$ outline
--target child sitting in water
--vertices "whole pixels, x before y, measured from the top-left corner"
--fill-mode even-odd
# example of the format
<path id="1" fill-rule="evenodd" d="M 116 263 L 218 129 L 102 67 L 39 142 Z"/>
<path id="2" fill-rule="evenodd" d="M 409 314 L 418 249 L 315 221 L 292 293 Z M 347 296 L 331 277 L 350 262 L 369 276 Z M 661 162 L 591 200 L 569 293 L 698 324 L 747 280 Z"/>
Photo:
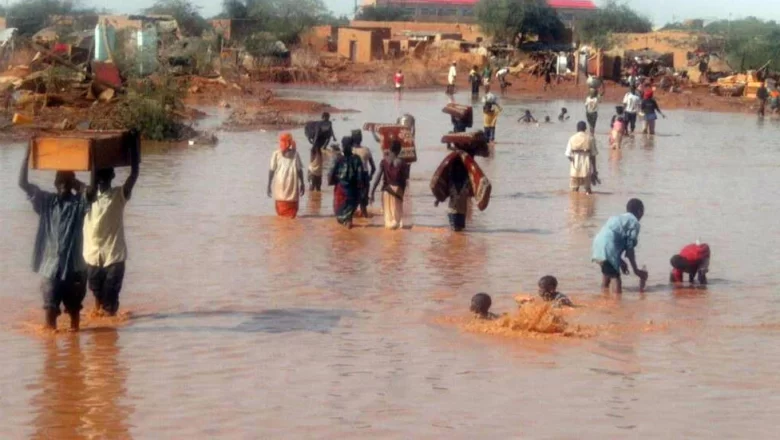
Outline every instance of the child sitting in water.
<path id="1" fill-rule="evenodd" d="M 575 307 L 571 300 L 565 295 L 557 291 L 558 282 L 556 278 L 548 275 L 541 278 L 538 282 L 538 295 L 541 300 L 548 303 L 552 303 L 553 307 L 559 308 L 562 307 Z M 519 306 L 529 303 L 535 303 L 538 298 L 525 295 L 518 295 L 515 299 Z"/>
<path id="2" fill-rule="evenodd" d="M 554 307 L 574 307 L 572 301 L 565 295 L 557 291 L 558 282 L 556 278 L 548 275 L 541 278 L 538 283 L 539 291 L 539 296 L 546 302 L 552 302 Z"/>
<path id="3" fill-rule="evenodd" d="M 670 282 L 677 283 L 683 282 L 683 278 L 685 273 L 689 274 L 689 279 L 690 283 L 694 283 L 694 276 L 698 274 L 698 280 L 703 285 L 707 283 L 706 275 L 708 271 L 711 253 L 709 246 L 706 244 L 701 244 L 697 242 L 686 246 L 681 250 L 679 254 L 673 256 L 670 261 L 673 269 L 670 275 Z"/>
<path id="4" fill-rule="evenodd" d="M 518 119 L 518 122 L 529 123 L 535 123 L 539 122 L 532 116 L 530 110 L 526 110 L 524 114 L 521 118 Z"/>
<path id="5" fill-rule="evenodd" d="M 568 114 L 567 108 L 563 108 L 562 107 L 561 112 L 558 117 L 559 122 L 563 122 L 569 119 L 570 117 Z"/>
<path id="6" fill-rule="evenodd" d="M 490 312 L 489 310 L 492 305 L 492 299 L 488 294 L 484 293 L 478 293 L 473 296 L 471 300 L 470 311 L 475 314 L 475 318 L 490 320 L 498 318 L 498 316 Z"/>

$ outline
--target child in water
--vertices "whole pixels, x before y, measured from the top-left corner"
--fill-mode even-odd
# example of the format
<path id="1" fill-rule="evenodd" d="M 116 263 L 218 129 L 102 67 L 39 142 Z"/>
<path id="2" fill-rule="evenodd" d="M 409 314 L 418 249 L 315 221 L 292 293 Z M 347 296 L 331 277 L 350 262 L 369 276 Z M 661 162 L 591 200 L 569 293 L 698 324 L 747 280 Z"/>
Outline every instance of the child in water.
<path id="1" fill-rule="evenodd" d="M 558 282 L 556 278 L 548 275 L 541 278 L 538 283 L 539 295 L 544 301 L 553 303 L 553 307 L 574 307 L 574 305 L 570 299 L 565 295 L 557 291 Z"/>
<path id="2" fill-rule="evenodd" d="M 623 116 L 622 115 L 613 120 L 610 135 L 609 142 L 612 149 L 618 149 L 622 148 L 622 142 L 625 131 L 626 124 Z"/>
<path id="3" fill-rule="evenodd" d="M 558 117 L 559 122 L 563 122 L 567 120 L 569 120 L 570 116 L 568 115 L 568 111 L 565 107 L 561 109 L 561 112 Z"/>
<path id="4" fill-rule="evenodd" d="M 698 275 L 699 283 L 703 285 L 707 283 L 706 275 L 708 271 L 711 253 L 709 246 L 706 244 L 701 244 L 697 242 L 686 246 L 681 250 L 679 254 L 673 256 L 670 261 L 673 269 L 670 275 L 670 282 L 675 283 L 679 283 L 683 282 L 683 278 L 686 273 L 689 275 L 689 282 L 693 284 L 695 275 Z"/>
<path id="5" fill-rule="evenodd" d="M 602 288 L 607 292 L 613 280 L 615 281 L 615 294 L 622 294 L 622 282 L 621 273 L 629 275 L 629 265 L 623 259 L 624 255 L 628 260 L 636 276 L 640 279 L 640 292 L 644 291 L 644 286 L 648 277 L 646 269 L 640 269 L 636 261 L 635 249 L 638 244 L 638 239 L 640 231 L 640 221 L 644 215 L 645 211 L 643 202 L 638 199 L 631 199 L 628 203 L 624 214 L 611 217 L 594 238 L 592 249 L 592 260 L 600 265 L 602 274 Z"/>
<path id="6" fill-rule="evenodd" d="M 486 102 L 483 107 L 483 114 L 484 130 L 485 136 L 488 142 L 495 142 L 495 136 L 497 121 L 499 115 L 503 109 L 495 102 Z"/>
<path id="7" fill-rule="evenodd" d="M 473 296 L 471 300 L 470 311 L 474 314 L 476 318 L 481 319 L 490 320 L 498 318 L 498 316 L 490 312 L 489 310 L 492 305 L 492 299 L 488 294 L 484 293 L 478 293 Z"/>
<path id="8" fill-rule="evenodd" d="M 556 278 L 548 275 L 541 278 L 538 282 L 538 295 L 541 300 L 548 303 L 552 303 L 553 307 L 559 308 L 562 307 L 575 307 L 571 300 L 565 295 L 557 291 L 558 282 Z M 515 298 L 517 303 L 521 306 L 528 303 L 536 302 L 536 298 L 524 295 L 520 295 Z"/>
<path id="9" fill-rule="evenodd" d="M 524 114 L 521 118 L 518 119 L 518 122 L 529 123 L 535 123 L 539 122 L 532 116 L 530 110 L 526 110 Z"/>

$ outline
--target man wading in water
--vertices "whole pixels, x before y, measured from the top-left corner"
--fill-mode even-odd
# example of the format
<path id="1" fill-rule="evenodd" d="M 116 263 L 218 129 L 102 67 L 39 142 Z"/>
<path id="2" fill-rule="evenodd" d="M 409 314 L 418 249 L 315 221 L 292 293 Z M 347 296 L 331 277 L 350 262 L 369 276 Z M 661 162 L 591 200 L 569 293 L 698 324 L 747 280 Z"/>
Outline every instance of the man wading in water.
<path id="1" fill-rule="evenodd" d="M 127 255 L 123 221 L 125 204 L 130 200 L 133 188 L 139 176 L 140 153 L 139 146 L 136 142 L 131 148 L 131 172 L 122 187 L 112 187 L 111 183 L 115 176 L 114 168 L 97 170 L 95 174 L 95 185 L 85 192 L 90 205 L 84 221 L 83 238 L 83 254 L 87 267 L 89 289 L 94 293 L 96 310 L 111 316 L 115 316 L 119 306 L 119 294 L 121 290 L 125 272 L 125 262 Z"/>
<path id="2" fill-rule="evenodd" d="M 331 139 L 335 142 L 337 140 L 333 131 L 329 113 L 325 111 L 322 115 L 322 120 L 317 123 L 315 128 L 312 133 L 309 129 L 306 134 L 312 146 L 310 158 L 309 172 L 310 190 L 320 192 L 322 183 L 323 154 L 322 151 Z"/>
<path id="3" fill-rule="evenodd" d="M 360 209 L 360 216 L 367 218 L 369 217 L 367 209 L 369 202 L 369 191 L 372 179 L 376 171 L 376 166 L 371 152 L 369 148 L 362 145 L 362 130 L 352 130 L 351 134 L 353 146 L 353 154 L 359 157 L 362 161 L 364 174 L 363 176 L 364 180 L 362 190 L 361 188 Z"/>
<path id="4" fill-rule="evenodd" d="M 28 174 L 30 151 L 28 147 L 22 162 L 18 184 L 27 195 L 39 219 L 33 257 L 33 270 L 42 276 L 41 290 L 43 295 L 43 307 L 45 311 L 45 326 L 52 330 L 56 329 L 56 321 L 61 312 L 60 305 L 64 306 L 71 319 L 71 331 L 78 331 L 83 300 L 86 294 L 86 268 L 82 251 L 82 234 L 84 218 L 88 205 L 87 200 L 83 193 L 84 185 L 77 180 L 73 172 L 65 171 L 57 171 L 54 183 L 57 193 L 43 191 L 35 185 L 29 183 Z"/>

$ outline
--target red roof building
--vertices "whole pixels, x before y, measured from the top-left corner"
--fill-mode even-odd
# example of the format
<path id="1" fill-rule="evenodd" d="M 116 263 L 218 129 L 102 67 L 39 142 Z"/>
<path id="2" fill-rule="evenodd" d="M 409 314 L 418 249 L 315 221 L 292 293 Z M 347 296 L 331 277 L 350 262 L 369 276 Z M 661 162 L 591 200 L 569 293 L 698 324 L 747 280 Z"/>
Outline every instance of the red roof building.
<path id="1" fill-rule="evenodd" d="M 410 20 L 424 22 L 450 22 L 467 23 L 475 21 L 474 7 L 480 0 L 364 0 L 364 6 L 392 6 L 405 9 L 410 14 Z M 577 20 L 597 9 L 592 0 L 538 0 L 544 1 L 558 12 L 560 18 L 569 28 L 574 27 Z"/>

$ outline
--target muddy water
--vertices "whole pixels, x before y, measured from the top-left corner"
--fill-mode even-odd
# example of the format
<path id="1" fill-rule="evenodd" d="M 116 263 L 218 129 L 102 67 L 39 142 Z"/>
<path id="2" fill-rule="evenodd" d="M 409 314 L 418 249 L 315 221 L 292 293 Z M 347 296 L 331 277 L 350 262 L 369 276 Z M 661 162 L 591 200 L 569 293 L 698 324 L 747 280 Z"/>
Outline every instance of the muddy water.
<path id="1" fill-rule="evenodd" d="M 495 185 L 490 209 L 470 216 L 468 234 L 453 234 L 446 229 L 446 208 L 434 208 L 427 181 L 445 152 L 436 139 L 448 126 L 441 94 L 407 94 L 401 102 L 386 94 L 294 92 L 363 113 L 338 117 L 334 127 L 340 136 L 365 121 L 387 121 L 408 110 L 418 117 L 419 162 L 413 166 L 406 231 L 388 232 L 374 224 L 346 232 L 330 217 L 331 193 L 305 196 L 302 218 L 293 222 L 276 219 L 265 189 L 267 164 L 277 133 L 222 134 L 219 147 L 145 148 L 142 175 L 125 219 L 131 255 L 121 306 L 133 315 L 122 323 L 89 321 L 81 335 L 44 336 L 34 327 L 40 320 L 38 278 L 28 270 L 36 219 L 15 182 L 23 145 L 0 147 L 0 251 L 3 256 L 0 319 L 0 430 L 5 438 L 473 438 L 480 435 L 501 438 L 772 438 L 776 436 L 780 319 L 777 296 L 780 237 L 775 233 L 778 213 L 778 124 L 744 116 L 670 111 L 655 140 L 631 139 L 619 155 L 606 150 L 606 109 L 601 116 L 599 165 L 603 183 L 595 197 L 569 196 L 564 146 L 574 123 L 522 127 L 513 121 L 529 106 L 539 118 L 565 105 L 577 115 L 579 102 L 507 102 L 499 124 L 495 157 L 479 161 Z M 587 306 L 566 319 L 603 328 L 592 338 L 510 338 L 471 334 L 438 319 L 461 316 L 474 292 L 491 292 L 496 312 L 511 312 L 515 293 L 532 293 L 536 279 L 548 273 L 558 276 L 560 289 Z M 623 300 L 599 296 L 599 272 L 589 261 L 591 240 L 603 222 L 633 196 L 642 197 L 647 207 L 638 255 L 651 273 L 649 293 L 640 299 L 635 278 L 628 280 Z M 669 255 L 699 236 L 711 244 L 714 255 L 709 289 L 673 291 L 666 285 Z M 32 180 L 48 187 L 52 176 L 34 172 Z"/>

